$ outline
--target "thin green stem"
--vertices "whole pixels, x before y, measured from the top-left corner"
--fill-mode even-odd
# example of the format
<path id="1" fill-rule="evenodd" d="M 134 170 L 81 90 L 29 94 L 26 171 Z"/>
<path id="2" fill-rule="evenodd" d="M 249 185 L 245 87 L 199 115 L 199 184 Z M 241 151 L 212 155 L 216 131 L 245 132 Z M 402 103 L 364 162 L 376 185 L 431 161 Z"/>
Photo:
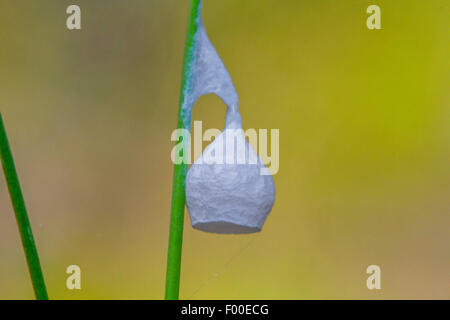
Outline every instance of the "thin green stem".
<path id="1" fill-rule="evenodd" d="M 165 299 L 170 300 L 177 300 L 179 296 L 181 261 L 185 204 L 185 181 L 187 169 L 187 163 L 174 164 L 174 171 L 171 214 L 168 253 L 166 279 L 166 284 Z M 201 4 L 201 0 L 192 0 L 191 5 L 186 39 L 180 99 L 178 126 L 179 129 L 189 129 L 191 115 L 184 112 L 183 107 L 186 97 L 191 87 L 191 69 L 194 56 L 195 46 L 195 35 L 198 28 L 197 21 L 199 14 Z M 187 141 L 183 141 L 185 148 L 189 146 Z"/>
<path id="2" fill-rule="evenodd" d="M 34 239 L 24 200 L 20 186 L 12 155 L 2 117 L 0 112 L 0 156 L 4 172 L 16 218 L 30 274 L 36 298 L 39 300 L 48 300 L 48 296 Z"/>

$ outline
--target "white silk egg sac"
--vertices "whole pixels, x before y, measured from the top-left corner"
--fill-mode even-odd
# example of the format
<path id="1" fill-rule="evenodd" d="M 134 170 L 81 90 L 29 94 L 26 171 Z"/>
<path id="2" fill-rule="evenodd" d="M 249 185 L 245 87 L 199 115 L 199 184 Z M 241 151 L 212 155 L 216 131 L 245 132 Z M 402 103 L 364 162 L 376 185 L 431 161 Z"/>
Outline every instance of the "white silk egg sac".
<path id="1" fill-rule="evenodd" d="M 227 114 L 227 124 L 224 131 L 206 148 L 201 157 L 194 162 L 187 173 L 186 182 L 186 202 L 190 215 L 192 226 L 196 229 L 207 232 L 229 234 L 251 233 L 260 231 L 275 201 L 275 190 L 273 178 L 254 150 L 246 140 L 241 128 L 239 112 L 232 117 L 237 117 L 237 121 L 230 120 Z"/>

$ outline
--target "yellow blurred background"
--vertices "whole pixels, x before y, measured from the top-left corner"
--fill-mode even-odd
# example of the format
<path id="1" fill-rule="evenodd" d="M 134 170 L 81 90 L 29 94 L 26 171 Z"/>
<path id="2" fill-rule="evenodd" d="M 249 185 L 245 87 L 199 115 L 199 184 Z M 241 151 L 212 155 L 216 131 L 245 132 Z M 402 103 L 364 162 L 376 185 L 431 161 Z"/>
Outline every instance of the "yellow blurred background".
<path id="1" fill-rule="evenodd" d="M 180 299 L 335 299 L 450 298 L 450 184 L 449 3 L 445 0 L 360 0 L 274 1 L 204 0 L 203 15 L 208 34 L 228 69 L 238 92 L 244 128 L 280 128 L 280 170 L 274 177 L 277 190 L 276 203 L 261 233 L 252 235 L 215 235 L 192 230 L 187 212 L 185 222 Z M 42 0 L 38 1 L 15 0 L 0 3 L 0 103 L 38 247 L 51 299 L 162 299 L 164 290 L 173 166 L 170 159 L 170 135 L 177 123 L 179 92 L 189 1 L 109 0 L 80 0 L 83 30 L 69 31 L 66 27 L 66 9 L 73 1 Z M 0 173 L 0 299 L 30 299 L 34 297 L 4 177 Z M 224 128 L 225 107 L 218 97 L 201 97 L 194 109 L 193 120 L 204 120 L 203 128 Z M 66 267 L 73 264 L 82 267 L 82 290 L 66 290 Z M 373 263 L 381 267 L 381 290 L 366 289 L 366 268 Z M 380 5 L 382 30 L 368 30 L 366 8 L 371 4 Z"/>

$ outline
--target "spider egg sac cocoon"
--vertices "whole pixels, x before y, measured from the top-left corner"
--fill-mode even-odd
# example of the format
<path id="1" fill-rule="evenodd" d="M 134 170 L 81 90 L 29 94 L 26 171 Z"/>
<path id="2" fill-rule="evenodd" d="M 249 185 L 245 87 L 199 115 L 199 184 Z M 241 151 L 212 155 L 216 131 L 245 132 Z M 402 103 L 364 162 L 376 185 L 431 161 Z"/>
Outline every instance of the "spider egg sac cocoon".
<path id="1" fill-rule="evenodd" d="M 193 228 L 207 232 L 228 234 L 251 233 L 260 231 L 274 203 L 275 197 L 275 190 L 273 178 L 254 150 L 246 140 L 240 125 L 240 116 L 237 112 L 238 121 L 229 123 L 228 114 L 226 128 L 205 150 L 201 157 L 194 162 L 187 173 L 186 182 L 186 201 Z"/>

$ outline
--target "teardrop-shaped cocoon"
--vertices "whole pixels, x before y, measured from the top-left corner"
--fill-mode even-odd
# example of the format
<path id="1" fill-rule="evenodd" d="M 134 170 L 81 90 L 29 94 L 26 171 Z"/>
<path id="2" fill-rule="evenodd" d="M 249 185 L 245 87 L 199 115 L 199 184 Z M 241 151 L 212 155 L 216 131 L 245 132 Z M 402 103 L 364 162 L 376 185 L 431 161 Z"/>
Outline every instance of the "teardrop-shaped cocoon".
<path id="1" fill-rule="evenodd" d="M 246 140 L 242 130 L 226 129 L 207 147 L 202 155 L 189 169 L 186 180 L 186 201 L 193 227 L 206 232 L 234 234 L 256 232 L 260 231 L 274 203 L 275 197 L 275 189 L 272 177 L 256 153 Z M 226 141 L 234 140 L 234 144 L 231 149 Z M 229 132 L 235 137 L 230 139 Z"/>

